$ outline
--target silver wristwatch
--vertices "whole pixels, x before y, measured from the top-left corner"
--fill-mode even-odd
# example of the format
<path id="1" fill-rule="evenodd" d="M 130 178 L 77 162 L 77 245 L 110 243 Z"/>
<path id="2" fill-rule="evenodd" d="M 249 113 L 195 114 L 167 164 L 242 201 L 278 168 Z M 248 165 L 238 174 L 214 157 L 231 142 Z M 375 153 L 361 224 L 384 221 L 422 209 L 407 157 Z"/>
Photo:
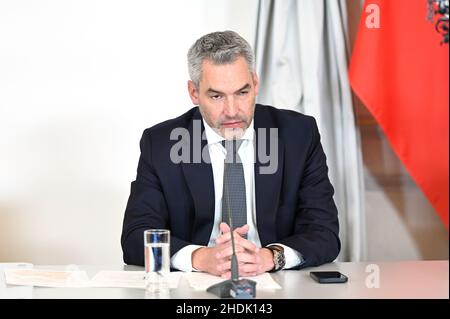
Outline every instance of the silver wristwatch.
<path id="1" fill-rule="evenodd" d="M 272 271 L 273 272 L 283 269 L 283 266 L 284 268 L 286 262 L 284 253 L 284 249 L 282 246 L 278 245 L 272 245 L 265 247 L 271 250 L 273 254 L 273 257 L 274 267 Z"/>

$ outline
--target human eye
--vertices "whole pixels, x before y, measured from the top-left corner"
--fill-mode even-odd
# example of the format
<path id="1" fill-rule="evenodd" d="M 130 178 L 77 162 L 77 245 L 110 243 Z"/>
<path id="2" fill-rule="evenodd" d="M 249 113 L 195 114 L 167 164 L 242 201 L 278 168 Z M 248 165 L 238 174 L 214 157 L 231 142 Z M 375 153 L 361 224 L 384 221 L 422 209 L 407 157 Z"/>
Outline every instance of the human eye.
<path id="1" fill-rule="evenodd" d="M 221 95 L 217 94 L 212 94 L 214 95 L 210 95 L 210 98 L 213 100 L 219 100 L 223 97 Z"/>
<path id="2" fill-rule="evenodd" d="M 247 90 L 241 90 L 243 91 L 239 91 L 238 94 L 238 95 L 242 96 L 247 95 L 249 91 Z"/>

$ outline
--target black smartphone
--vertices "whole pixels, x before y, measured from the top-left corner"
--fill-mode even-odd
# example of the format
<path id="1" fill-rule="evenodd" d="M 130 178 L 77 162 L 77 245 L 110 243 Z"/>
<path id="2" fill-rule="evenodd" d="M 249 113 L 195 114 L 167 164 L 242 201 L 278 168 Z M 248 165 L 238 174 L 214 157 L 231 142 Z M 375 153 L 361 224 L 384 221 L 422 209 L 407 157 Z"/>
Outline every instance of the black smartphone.
<path id="1" fill-rule="evenodd" d="M 314 272 L 310 272 L 310 276 L 316 281 L 319 283 L 344 283 L 348 281 L 348 277 L 341 273 L 337 271 L 312 271 Z"/>

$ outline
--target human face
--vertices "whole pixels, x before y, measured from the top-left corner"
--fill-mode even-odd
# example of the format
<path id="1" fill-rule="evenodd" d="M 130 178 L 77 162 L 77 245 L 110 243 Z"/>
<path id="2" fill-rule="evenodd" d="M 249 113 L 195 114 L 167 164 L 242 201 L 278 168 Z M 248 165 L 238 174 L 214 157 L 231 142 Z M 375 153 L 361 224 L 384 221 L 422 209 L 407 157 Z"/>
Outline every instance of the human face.
<path id="1" fill-rule="evenodd" d="M 256 74 L 251 72 L 244 57 L 238 57 L 233 63 L 217 65 L 208 60 L 203 61 L 202 68 L 202 74 L 198 89 L 191 80 L 188 83 L 188 88 L 191 99 L 194 104 L 198 105 L 202 116 L 209 126 L 226 139 L 240 138 L 251 123 L 254 114 L 255 106 L 255 101 L 258 91 L 258 80 Z"/>

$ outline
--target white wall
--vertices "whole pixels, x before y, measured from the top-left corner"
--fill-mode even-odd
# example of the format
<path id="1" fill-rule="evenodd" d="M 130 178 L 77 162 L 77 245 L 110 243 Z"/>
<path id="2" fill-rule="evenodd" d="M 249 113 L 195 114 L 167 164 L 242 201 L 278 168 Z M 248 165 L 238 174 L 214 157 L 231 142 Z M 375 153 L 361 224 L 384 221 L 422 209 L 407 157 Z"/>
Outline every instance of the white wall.
<path id="1" fill-rule="evenodd" d="M 0 262 L 23 261 L 39 264 L 118 264 L 122 262 L 120 239 L 123 215 L 129 192 L 130 182 L 134 180 L 139 152 L 139 139 L 144 129 L 165 119 L 179 115 L 191 107 L 186 88 L 187 77 L 186 52 L 195 39 L 208 32 L 233 28 L 252 43 L 257 9 L 257 1 L 223 0 L 135 1 L 88 0 L 66 1 L 0 0 Z"/>

